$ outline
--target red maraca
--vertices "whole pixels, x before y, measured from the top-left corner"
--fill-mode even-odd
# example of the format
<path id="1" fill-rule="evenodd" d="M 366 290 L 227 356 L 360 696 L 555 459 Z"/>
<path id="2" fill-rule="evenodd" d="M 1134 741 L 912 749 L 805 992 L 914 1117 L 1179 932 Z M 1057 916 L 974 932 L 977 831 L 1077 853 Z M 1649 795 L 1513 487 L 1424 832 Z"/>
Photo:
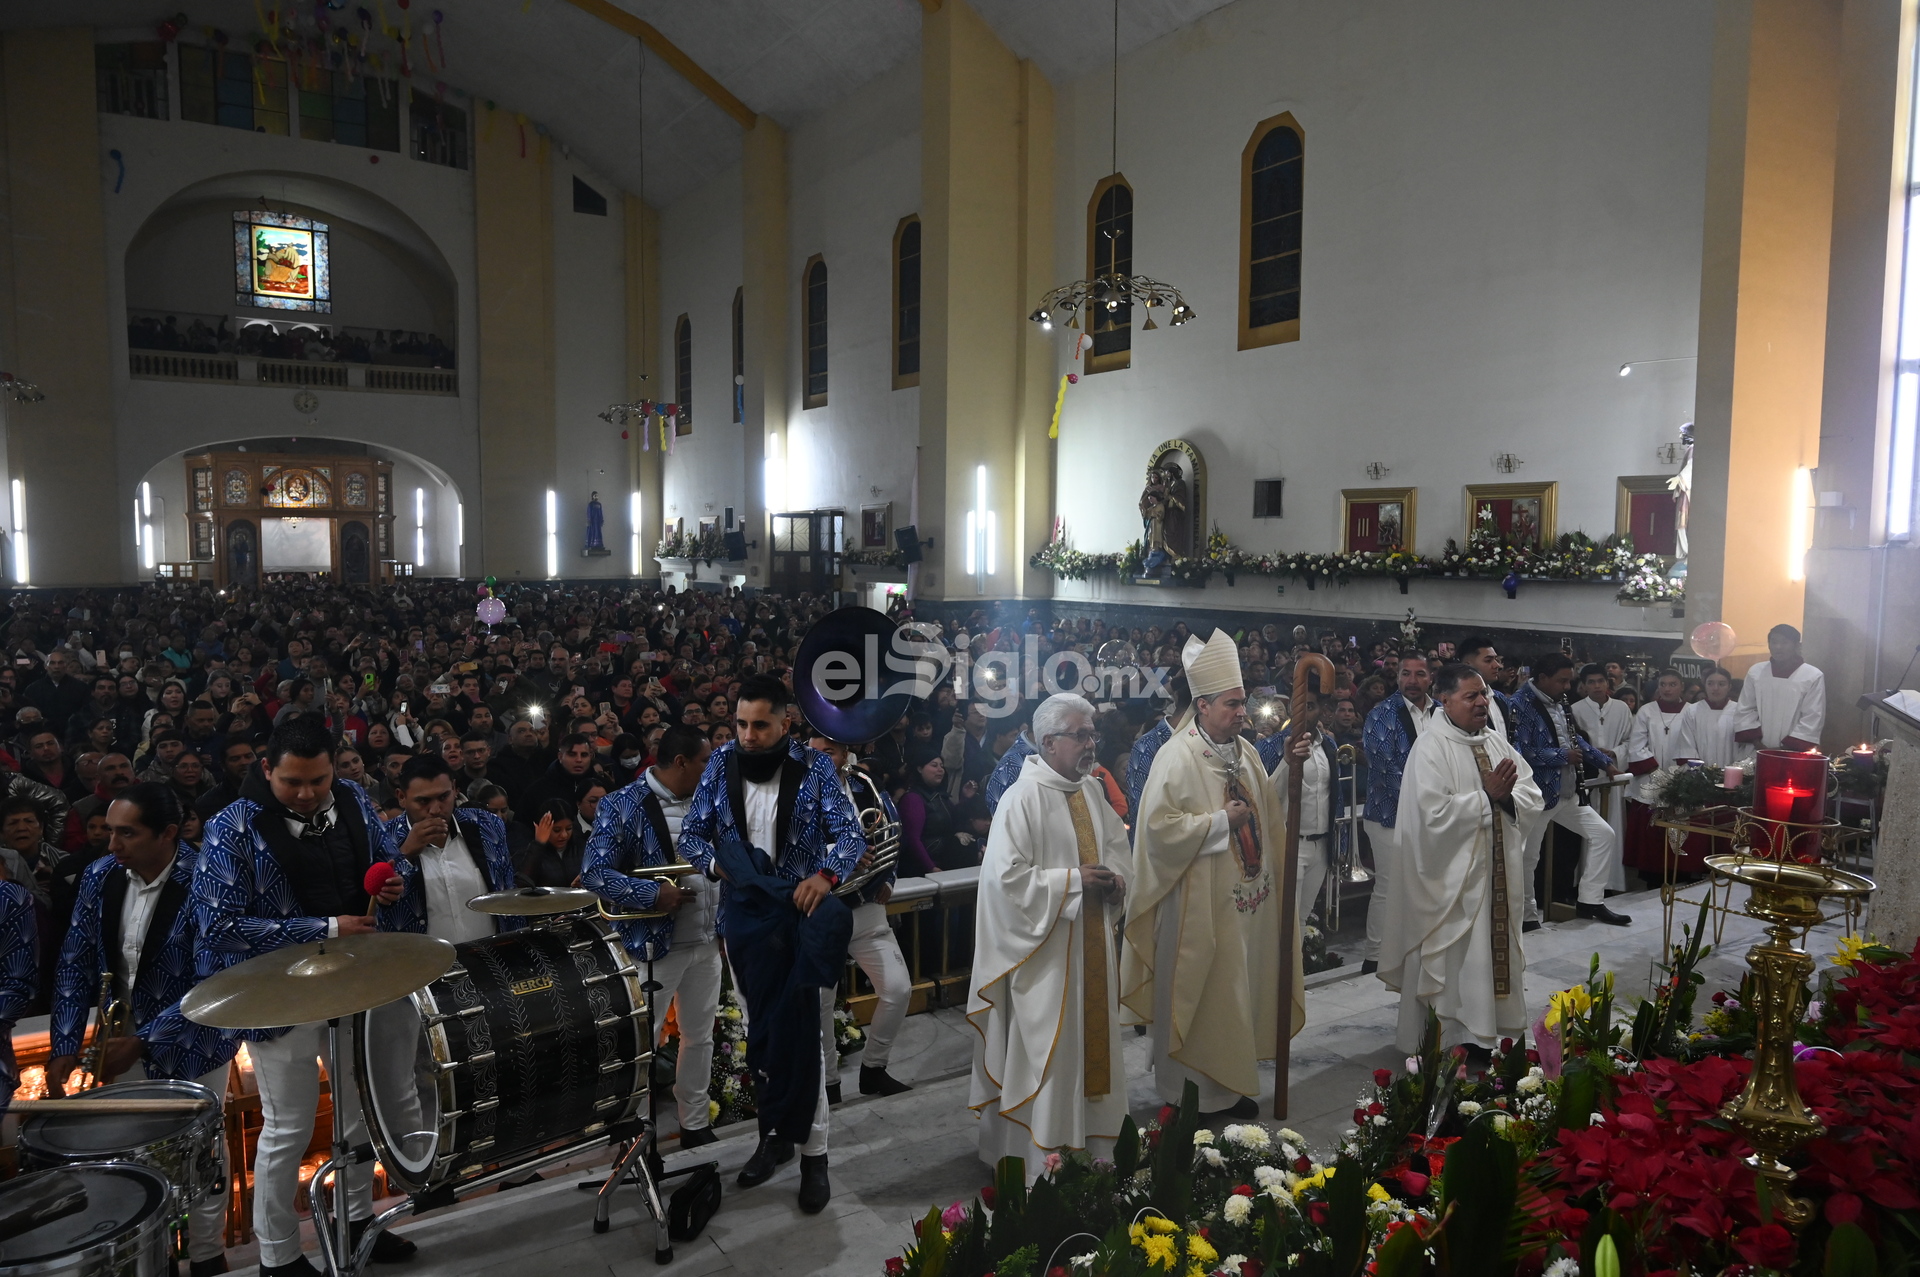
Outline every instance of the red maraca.
<path id="1" fill-rule="evenodd" d="M 388 861 L 376 861 L 369 867 L 363 878 L 363 885 L 370 897 L 367 916 L 373 916 L 379 893 L 389 881 L 400 877 L 398 870 Z"/>

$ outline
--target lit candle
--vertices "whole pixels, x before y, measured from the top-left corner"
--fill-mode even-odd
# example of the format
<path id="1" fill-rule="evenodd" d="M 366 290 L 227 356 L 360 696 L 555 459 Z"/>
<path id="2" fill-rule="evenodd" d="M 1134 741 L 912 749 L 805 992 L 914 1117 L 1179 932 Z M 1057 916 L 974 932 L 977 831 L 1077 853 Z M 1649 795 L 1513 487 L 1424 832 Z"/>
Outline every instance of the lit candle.
<path id="1" fill-rule="evenodd" d="M 1742 765 L 1728 765 L 1724 770 L 1723 777 L 1723 788 L 1730 790 L 1736 790 L 1740 788 L 1744 779 L 1744 770 Z"/>
<path id="2" fill-rule="evenodd" d="M 1869 770 L 1875 767 L 1877 760 L 1877 753 L 1872 745 L 1864 743 L 1854 747 L 1849 751 L 1850 759 L 1855 766 L 1863 770 Z"/>

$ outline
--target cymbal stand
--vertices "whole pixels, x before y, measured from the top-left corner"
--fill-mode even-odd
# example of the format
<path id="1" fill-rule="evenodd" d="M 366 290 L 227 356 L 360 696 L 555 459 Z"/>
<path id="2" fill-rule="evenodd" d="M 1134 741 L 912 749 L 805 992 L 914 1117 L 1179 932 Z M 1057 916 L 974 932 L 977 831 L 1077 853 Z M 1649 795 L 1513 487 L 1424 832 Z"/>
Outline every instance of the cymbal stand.
<path id="1" fill-rule="evenodd" d="M 633 1183 L 641 1189 L 646 1207 L 655 1221 L 655 1262 L 664 1265 L 674 1260 L 668 1215 L 660 1196 L 660 1187 L 666 1180 L 693 1175 L 707 1168 L 717 1168 L 717 1160 L 695 1163 L 667 1171 L 658 1149 L 657 1089 L 654 1083 L 653 1067 L 656 1027 L 656 994 L 663 987 L 654 977 L 654 946 L 650 941 L 644 948 L 645 977 L 642 986 L 649 1040 L 647 1044 L 647 1109 L 641 1131 L 616 1160 L 611 1172 L 603 1183 L 584 1182 L 578 1187 L 596 1189 L 594 1232 L 603 1233 L 610 1229 L 611 1194 L 624 1181 Z"/>
<path id="2" fill-rule="evenodd" d="M 331 1142 L 328 1159 L 318 1167 L 308 1184 L 309 1207 L 321 1253 L 323 1268 L 328 1277 L 354 1277 L 365 1268 L 378 1237 L 390 1221 L 412 1208 L 410 1202 L 393 1207 L 370 1220 L 356 1248 L 350 1241 L 348 1166 L 373 1159 L 371 1143 L 353 1151 L 345 1144 L 345 1105 L 349 1100 L 341 1066 L 340 1019 L 327 1021 L 327 1066 L 332 1103 Z M 331 1208 L 321 1185 L 332 1178 Z"/>

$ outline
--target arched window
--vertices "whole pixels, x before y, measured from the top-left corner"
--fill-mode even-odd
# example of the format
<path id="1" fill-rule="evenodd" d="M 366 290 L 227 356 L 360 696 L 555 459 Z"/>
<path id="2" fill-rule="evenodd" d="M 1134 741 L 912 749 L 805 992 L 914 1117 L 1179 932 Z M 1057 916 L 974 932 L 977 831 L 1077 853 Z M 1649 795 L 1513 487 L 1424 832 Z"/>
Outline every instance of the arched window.
<path id="1" fill-rule="evenodd" d="M 897 228 L 894 241 L 894 327 L 893 334 L 894 362 L 892 384 L 894 389 L 918 386 L 920 365 L 921 224 L 917 214 L 902 219 Z"/>
<path id="2" fill-rule="evenodd" d="M 825 406 L 828 400 L 828 273 L 823 259 L 816 254 L 807 263 L 803 271 L 805 362 L 803 408 L 810 409 Z"/>
<path id="3" fill-rule="evenodd" d="M 1247 349 L 1299 339 L 1303 202 L 1304 132 L 1289 112 L 1260 122 L 1243 151 L 1243 180 L 1239 349 Z"/>
<path id="4" fill-rule="evenodd" d="M 1101 277 L 1132 275 L 1133 191 L 1123 176 L 1115 173 L 1098 184 L 1088 205 L 1088 279 L 1097 281 Z M 1100 299 L 1090 303 L 1084 321 L 1093 341 L 1085 361 L 1088 372 L 1094 373 L 1130 367 L 1131 329 L 1131 300 L 1120 300 L 1110 310 Z"/>
<path id="5" fill-rule="evenodd" d="M 743 287 L 737 287 L 732 303 L 731 318 L 731 375 L 733 411 L 733 421 L 740 424 L 744 419 L 744 310 Z"/>
<path id="6" fill-rule="evenodd" d="M 692 349 L 691 323 L 688 315 L 682 314 L 676 322 L 674 333 L 675 363 L 675 401 L 678 406 L 676 436 L 691 435 L 693 402 Z"/>

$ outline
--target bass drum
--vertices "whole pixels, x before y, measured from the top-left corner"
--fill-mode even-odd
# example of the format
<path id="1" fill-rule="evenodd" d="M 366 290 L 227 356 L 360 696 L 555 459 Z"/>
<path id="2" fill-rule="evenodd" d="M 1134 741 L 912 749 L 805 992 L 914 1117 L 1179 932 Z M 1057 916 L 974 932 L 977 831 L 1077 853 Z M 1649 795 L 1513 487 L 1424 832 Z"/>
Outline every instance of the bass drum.
<path id="1" fill-rule="evenodd" d="M 147 1113 L 77 1113 L 37 1112 L 23 1120 L 15 1146 L 21 1170 L 36 1170 L 80 1162 L 128 1161 L 149 1165 L 163 1174 L 173 1186 L 176 1212 L 182 1214 L 208 1193 L 226 1189 L 222 1162 L 224 1129 L 220 1098 L 206 1087 L 191 1081 L 148 1079 L 113 1084 L 84 1093 L 89 1100 L 169 1100 L 198 1102 L 201 1107 L 194 1111 Z"/>
<path id="2" fill-rule="evenodd" d="M 595 1137 L 635 1118 L 644 1099 L 651 1052 L 640 977 L 617 937 L 596 922 L 576 915 L 547 920 L 519 931 L 458 945 L 452 970 L 408 998 L 362 1013 L 355 1066 L 367 1124 L 390 1182 L 411 1195 L 451 1188 L 563 1144 Z"/>
<path id="3" fill-rule="evenodd" d="M 74 1164 L 19 1177 L 0 1185 L 0 1219 L 26 1228 L 0 1241 L 0 1271 L 11 1277 L 164 1277 L 171 1272 L 172 1189 L 165 1177 L 150 1167 L 131 1163 L 109 1162 Z"/>

